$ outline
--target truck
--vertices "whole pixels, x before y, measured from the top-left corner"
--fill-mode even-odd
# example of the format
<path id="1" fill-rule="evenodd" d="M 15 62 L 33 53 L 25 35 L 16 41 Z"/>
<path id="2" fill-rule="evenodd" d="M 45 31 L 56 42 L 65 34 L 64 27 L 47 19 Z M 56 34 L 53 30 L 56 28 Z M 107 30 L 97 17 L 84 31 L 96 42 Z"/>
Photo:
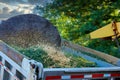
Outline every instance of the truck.
<path id="1" fill-rule="evenodd" d="M 120 80 L 120 68 L 119 66 L 111 67 L 97 67 L 81 68 L 44 68 L 42 63 L 36 61 L 27 57 L 22 54 L 21 54 L 17 51 L 2 41 L 0 41 L 0 80 Z"/>

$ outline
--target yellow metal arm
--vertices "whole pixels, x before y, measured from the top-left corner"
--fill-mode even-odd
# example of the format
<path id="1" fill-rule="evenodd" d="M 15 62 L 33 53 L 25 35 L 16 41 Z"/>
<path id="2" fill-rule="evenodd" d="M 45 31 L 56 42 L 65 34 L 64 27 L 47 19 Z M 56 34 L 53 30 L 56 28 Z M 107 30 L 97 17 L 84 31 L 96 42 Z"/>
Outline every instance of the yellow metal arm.
<path id="1" fill-rule="evenodd" d="M 103 27 L 92 32 L 90 34 L 91 39 L 102 38 L 110 37 L 113 38 L 115 37 L 114 30 L 118 31 L 117 32 L 117 35 L 119 38 L 120 34 L 120 22 L 117 22 L 115 25 L 117 26 L 113 27 L 113 23 L 111 23 Z"/>

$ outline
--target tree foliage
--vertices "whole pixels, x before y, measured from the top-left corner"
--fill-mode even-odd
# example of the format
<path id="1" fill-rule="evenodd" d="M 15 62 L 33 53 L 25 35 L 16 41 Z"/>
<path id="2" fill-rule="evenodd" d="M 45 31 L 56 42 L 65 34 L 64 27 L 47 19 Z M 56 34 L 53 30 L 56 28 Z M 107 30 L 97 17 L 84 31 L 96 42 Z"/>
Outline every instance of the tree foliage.
<path id="1" fill-rule="evenodd" d="M 98 39 L 94 40 L 90 40 L 89 35 L 89 33 L 109 23 L 114 19 L 117 21 L 120 21 L 120 12 L 119 14 L 120 8 L 120 0 L 54 0 L 53 3 L 49 4 L 45 7 L 41 9 L 40 8 L 37 10 L 42 10 L 44 14 L 43 16 L 47 18 L 55 25 L 56 25 L 59 31 L 61 36 L 66 39 L 82 45 L 95 49 L 108 53 L 113 55 L 114 54 L 118 54 L 116 47 L 116 44 L 110 40 L 107 41 L 105 40 Z"/>

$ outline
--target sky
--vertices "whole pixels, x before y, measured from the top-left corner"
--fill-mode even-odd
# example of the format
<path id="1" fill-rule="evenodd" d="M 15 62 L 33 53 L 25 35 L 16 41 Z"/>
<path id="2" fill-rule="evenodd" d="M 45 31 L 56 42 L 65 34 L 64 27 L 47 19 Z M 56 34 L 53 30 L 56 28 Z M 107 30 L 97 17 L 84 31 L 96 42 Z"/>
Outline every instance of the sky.
<path id="1" fill-rule="evenodd" d="M 4 20 L 17 15 L 24 14 L 33 13 L 33 8 L 34 10 L 35 5 L 40 5 L 44 6 L 47 2 L 51 2 L 51 0 L 0 0 L 0 20 Z"/>

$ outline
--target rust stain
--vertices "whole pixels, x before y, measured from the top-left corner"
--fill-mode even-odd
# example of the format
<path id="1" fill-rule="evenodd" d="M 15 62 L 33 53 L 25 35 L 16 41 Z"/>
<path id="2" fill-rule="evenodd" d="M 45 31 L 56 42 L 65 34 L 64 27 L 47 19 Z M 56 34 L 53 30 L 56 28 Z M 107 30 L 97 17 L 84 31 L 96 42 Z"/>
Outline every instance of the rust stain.
<path id="1" fill-rule="evenodd" d="M 0 42 L 0 51 L 1 51 L 14 61 L 19 65 L 21 66 L 23 58 L 25 57 L 18 52 L 9 47 L 8 45 L 1 41 Z"/>

